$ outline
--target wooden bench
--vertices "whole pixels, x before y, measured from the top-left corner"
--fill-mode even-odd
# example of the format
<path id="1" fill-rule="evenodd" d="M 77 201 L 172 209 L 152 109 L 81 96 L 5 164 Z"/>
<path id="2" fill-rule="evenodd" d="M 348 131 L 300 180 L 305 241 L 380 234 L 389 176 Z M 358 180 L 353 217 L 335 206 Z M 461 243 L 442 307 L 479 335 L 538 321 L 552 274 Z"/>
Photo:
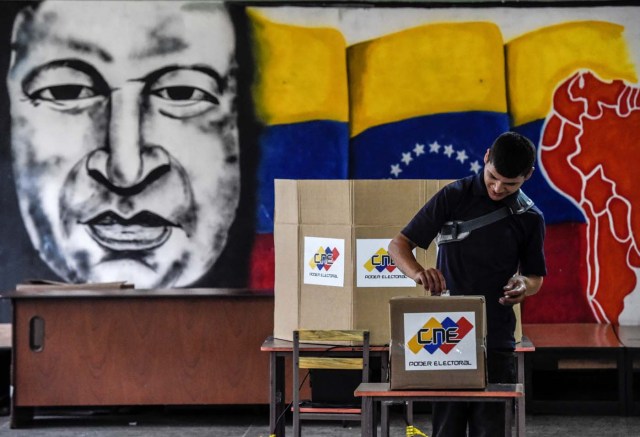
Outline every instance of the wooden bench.
<path id="1" fill-rule="evenodd" d="M 387 402 L 392 401 L 409 402 L 426 401 L 430 402 L 447 401 L 476 402 L 505 402 L 505 436 L 510 437 L 512 433 L 512 426 L 514 422 L 514 400 L 522 397 L 524 392 L 522 384 L 490 384 L 483 390 L 391 390 L 389 383 L 361 383 L 354 392 L 355 397 L 363 397 L 363 418 L 362 437 L 372 437 L 376 435 L 377 427 L 375 421 L 375 402 Z M 523 435 L 516 420 L 516 436 Z M 388 423 L 382 423 L 382 429 L 388 427 Z"/>
<path id="2" fill-rule="evenodd" d="M 517 360 L 517 383 L 521 384 L 524 390 L 525 386 L 525 355 L 535 351 L 535 347 L 528 337 L 521 334 L 520 340 L 516 345 L 515 349 Z M 525 410 L 526 412 L 525 401 L 526 395 L 516 399 L 516 407 L 518 427 L 522 435 L 526 435 Z M 408 424 L 413 424 L 413 402 L 408 401 L 405 407 L 405 419 Z M 381 419 L 384 423 L 388 423 L 388 408 L 381 408 Z M 387 427 L 382 427 L 381 437 L 388 437 L 389 435 Z"/>
<path id="3" fill-rule="evenodd" d="M 628 415 L 640 415 L 640 326 L 616 326 L 614 329 L 619 340 L 625 348 L 625 377 L 626 397 L 626 411 Z"/>
<path id="4" fill-rule="evenodd" d="M 523 324 L 523 332 L 535 346 L 535 353 L 526 355 L 526 398 L 527 412 L 543 414 L 625 414 L 626 406 L 625 365 L 625 349 L 618 339 L 611 325 L 591 323 L 578 323 L 574 324 Z"/>

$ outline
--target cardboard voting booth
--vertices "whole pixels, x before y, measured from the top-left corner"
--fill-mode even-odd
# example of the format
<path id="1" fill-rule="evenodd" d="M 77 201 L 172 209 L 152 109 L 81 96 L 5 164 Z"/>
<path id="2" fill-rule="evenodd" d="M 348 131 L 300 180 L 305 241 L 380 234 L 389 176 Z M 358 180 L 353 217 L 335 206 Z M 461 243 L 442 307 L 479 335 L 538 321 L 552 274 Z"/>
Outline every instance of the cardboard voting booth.
<path id="1" fill-rule="evenodd" d="M 486 387 L 486 313 L 484 296 L 430 296 L 428 297 L 398 297 L 390 300 L 391 341 L 390 348 L 390 389 L 481 389 Z"/>
<path id="2" fill-rule="evenodd" d="M 425 291 L 412 280 L 401 273 L 391 261 L 387 251 L 389 242 L 436 192 L 450 181 L 430 180 L 275 180 L 275 214 L 274 233 L 275 255 L 275 286 L 274 337 L 290 340 L 294 329 L 368 329 L 372 346 L 389 344 L 389 298 L 396 296 L 425 296 Z M 417 248 L 415 253 L 418 260 L 423 266 L 435 266 L 435 244 L 427 252 Z"/>

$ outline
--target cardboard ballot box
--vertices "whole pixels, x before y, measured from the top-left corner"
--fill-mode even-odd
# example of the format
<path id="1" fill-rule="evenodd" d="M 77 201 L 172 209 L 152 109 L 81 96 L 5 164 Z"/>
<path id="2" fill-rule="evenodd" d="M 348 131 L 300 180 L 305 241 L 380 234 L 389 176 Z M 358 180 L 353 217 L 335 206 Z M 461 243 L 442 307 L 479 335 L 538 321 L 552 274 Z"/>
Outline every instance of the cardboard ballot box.
<path id="1" fill-rule="evenodd" d="M 433 195 L 449 181 L 431 180 L 275 180 L 275 216 L 274 233 L 275 255 L 275 286 L 274 337 L 290 340 L 294 329 L 368 329 L 372 346 L 389 344 L 389 323 L 388 300 L 394 296 L 425 296 L 423 288 L 402 274 L 390 260 L 387 250 L 389 242 Z M 429 251 L 416 250 L 416 256 L 421 265 L 435 266 L 435 243 Z"/>
<path id="2" fill-rule="evenodd" d="M 429 296 L 427 297 L 399 297 L 390 299 L 391 340 L 390 349 L 390 389 L 463 389 L 476 388 L 481 389 L 486 387 L 486 317 L 484 296 Z"/>

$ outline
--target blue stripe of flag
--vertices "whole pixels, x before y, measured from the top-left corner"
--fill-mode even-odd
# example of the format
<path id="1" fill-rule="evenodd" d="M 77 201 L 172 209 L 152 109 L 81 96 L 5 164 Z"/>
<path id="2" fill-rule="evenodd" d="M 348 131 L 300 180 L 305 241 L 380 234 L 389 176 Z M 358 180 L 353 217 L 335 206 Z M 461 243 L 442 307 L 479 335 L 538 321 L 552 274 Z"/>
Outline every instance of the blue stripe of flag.
<path id="1" fill-rule="evenodd" d="M 387 178 L 410 179 L 458 179 L 482 170 L 484 154 L 498 135 L 509 128 L 509 120 L 507 114 L 491 112 L 463 112 L 438 114 L 418 117 L 371 128 L 356 136 L 352 141 L 350 157 L 350 176 L 355 179 L 378 179 Z"/>
<path id="2" fill-rule="evenodd" d="M 321 120 L 282 125 L 267 126 L 260 137 L 261 156 L 258 171 L 258 188 L 257 233 L 273 233 L 274 207 L 274 179 L 346 179 L 348 175 L 348 142 L 349 136 L 347 123 Z"/>

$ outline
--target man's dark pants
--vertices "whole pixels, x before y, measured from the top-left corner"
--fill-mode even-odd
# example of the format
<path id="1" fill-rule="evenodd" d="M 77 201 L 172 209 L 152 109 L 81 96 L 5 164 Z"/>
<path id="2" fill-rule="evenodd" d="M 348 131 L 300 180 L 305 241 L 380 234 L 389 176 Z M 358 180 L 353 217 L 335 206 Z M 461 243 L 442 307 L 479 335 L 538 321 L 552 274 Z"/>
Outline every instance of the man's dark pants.
<path id="1" fill-rule="evenodd" d="M 494 437 L 504 435 L 505 419 L 504 403 L 494 402 L 435 402 L 433 406 L 433 437 L 465 437 L 468 424 L 469 428 L 469 437 Z M 487 356 L 488 382 L 493 383 L 516 383 L 516 376 L 515 355 L 513 351 L 505 350 L 488 350 Z"/>

